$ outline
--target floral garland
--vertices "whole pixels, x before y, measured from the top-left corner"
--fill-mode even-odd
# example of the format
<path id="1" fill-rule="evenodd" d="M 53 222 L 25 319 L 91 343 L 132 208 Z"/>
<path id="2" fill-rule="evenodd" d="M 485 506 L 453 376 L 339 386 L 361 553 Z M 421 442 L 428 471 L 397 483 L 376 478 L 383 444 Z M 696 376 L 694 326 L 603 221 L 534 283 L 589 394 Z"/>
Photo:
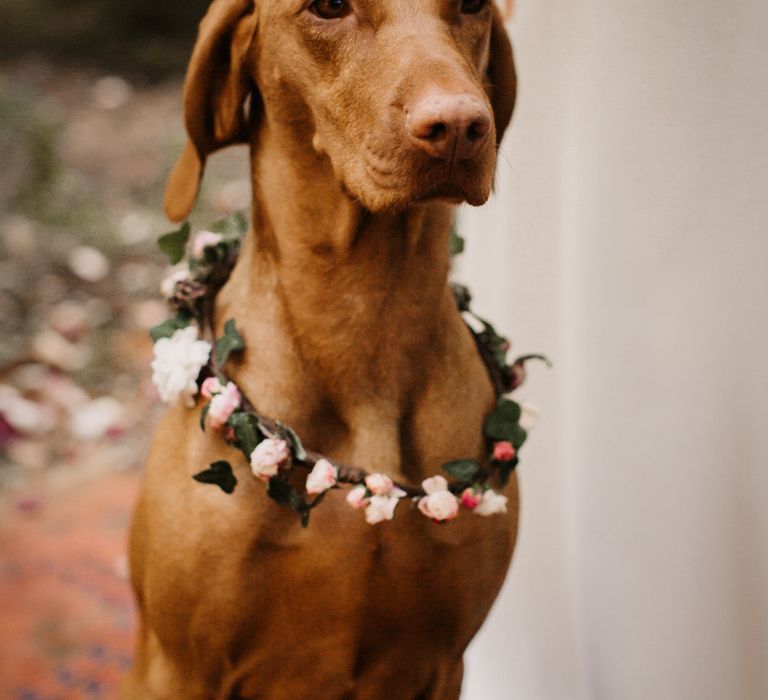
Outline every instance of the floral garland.
<path id="1" fill-rule="evenodd" d="M 229 277 L 248 226 L 241 213 L 221 220 L 192 237 L 190 223 L 162 236 L 157 243 L 174 266 L 160 287 L 174 312 L 173 316 L 150 331 L 154 344 L 153 379 L 162 400 L 172 404 L 182 399 L 189 408 L 195 407 L 198 394 L 207 402 L 201 411 L 200 429 L 210 428 L 243 453 L 255 477 L 266 483 L 268 496 L 297 513 L 304 528 L 308 525 L 311 511 L 321 503 L 328 491 L 344 485 L 351 486 L 346 498 L 351 507 L 364 510 L 368 524 L 391 520 L 401 499 L 411 499 L 425 516 L 438 523 L 456 518 L 462 508 L 483 516 L 506 512 L 507 498 L 489 487 L 488 482 L 494 473 L 503 487 L 518 464 L 518 452 L 526 440 L 533 414 L 505 396 L 525 381 L 525 363 L 533 358 L 549 362 L 542 355 L 527 355 L 507 364 L 508 340 L 497 333 L 493 326 L 470 311 L 471 296 L 466 286 L 452 285 L 453 294 L 485 363 L 498 397 L 497 405 L 485 421 L 483 431 L 489 453 L 485 465 L 474 459 L 460 459 L 441 466 L 451 482 L 439 474 L 425 480 L 418 486 L 393 481 L 389 476 L 344 465 L 305 449 L 298 435 L 290 427 L 259 414 L 247 398 L 223 371 L 231 355 L 243 352 L 245 345 L 233 319 L 226 321 L 223 336 L 215 340 L 213 309 L 215 296 Z M 230 495 L 238 484 L 230 463 L 222 459 L 194 476 L 198 482 L 216 485 Z M 451 237 L 451 255 L 463 253 L 464 240 L 453 230 Z"/>

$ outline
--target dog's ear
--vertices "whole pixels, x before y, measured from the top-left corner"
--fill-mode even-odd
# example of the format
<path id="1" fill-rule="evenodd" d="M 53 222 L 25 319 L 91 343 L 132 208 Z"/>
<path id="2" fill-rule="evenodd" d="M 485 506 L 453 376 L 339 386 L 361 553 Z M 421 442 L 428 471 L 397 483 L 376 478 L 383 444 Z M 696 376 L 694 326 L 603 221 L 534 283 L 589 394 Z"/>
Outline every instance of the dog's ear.
<path id="1" fill-rule="evenodd" d="M 179 222 L 186 219 L 194 205 L 208 155 L 218 149 L 236 143 L 247 141 L 249 118 L 246 106 L 248 98 L 255 89 L 247 69 L 247 59 L 256 29 L 256 15 L 253 0 L 214 0 L 200 26 L 198 38 L 189 63 L 184 88 L 185 123 L 189 141 L 171 173 L 165 190 L 164 207 L 169 220 Z"/>
<path id="2" fill-rule="evenodd" d="M 492 22 L 489 52 L 489 60 L 486 75 L 486 84 L 494 114 L 497 144 L 500 144 L 513 112 L 516 99 L 517 81 L 512 49 L 499 9 L 494 5 L 492 9 Z"/>

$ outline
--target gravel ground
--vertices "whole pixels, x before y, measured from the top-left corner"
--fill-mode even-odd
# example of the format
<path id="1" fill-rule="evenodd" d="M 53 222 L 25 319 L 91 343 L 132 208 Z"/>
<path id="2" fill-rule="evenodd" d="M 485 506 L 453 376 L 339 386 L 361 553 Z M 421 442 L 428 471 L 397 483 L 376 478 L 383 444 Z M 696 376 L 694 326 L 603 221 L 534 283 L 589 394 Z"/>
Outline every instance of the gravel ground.
<path id="1" fill-rule="evenodd" d="M 0 65 L 0 152 L 4 153 L 0 176 L 0 312 L 4 329 L 0 352 L 0 508 L 35 511 L 62 489 L 140 464 L 159 408 L 149 377 L 151 346 L 146 330 L 167 315 L 157 288 L 166 265 L 154 242 L 158 236 L 171 228 L 163 217 L 161 203 L 165 178 L 184 142 L 179 81 L 152 85 L 131 84 L 119 76 L 59 67 L 35 59 Z M 199 229 L 219 216 L 248 207 L 247 153 L 236 147 L 214 158 L 207 172 L 204 190 L 191 222 Z"/>

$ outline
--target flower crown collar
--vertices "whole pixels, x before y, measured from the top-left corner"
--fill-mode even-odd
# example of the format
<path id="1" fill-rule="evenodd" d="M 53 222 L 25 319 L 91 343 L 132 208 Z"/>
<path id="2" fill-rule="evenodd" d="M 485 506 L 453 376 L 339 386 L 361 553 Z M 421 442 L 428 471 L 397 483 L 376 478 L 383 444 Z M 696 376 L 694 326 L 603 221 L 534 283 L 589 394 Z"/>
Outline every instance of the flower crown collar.
<path id="1" fill-rule="evenodd" d="M 533 421 L 533 412 L 506 396 L 525 381 L 527 361 L 537 359 L 549 362 L 542 355 L 527 355 L 508 363 L 509 341 L 470 310 L 471 295 L 466 287 L 452 284 L 452 292 L 487 369 L 497 395 L 497 404 L 484 423 L 483 432 L 487 448 L 487 460 L 458 459 L 441 466 L 447 477 L 438 474 L 416 485 L 397 482 L 387 475 L 341 464 L 306 449 L 292 428 L 262 415 L 225 372 L 228 359 L 246 348 L 233 318 L 225 323 L 223 336 L 215 338 L 213 312 L 215 296 L 229 277 L 248 227 L 245 218 L 238 213 L 219 221 L 192 237 L 190 223 L 162 236 L 157 242 L 173 266 L 160 287 L 174 314 L 149 332 L 154 342 L 153 381 L 162 400 L 168 403 L 184 402 L 191 409 L 202 396 L 201 430 L 210 429 L 242 452 L 255 478 L 265 482 L 268 497 L 294 511 L 305 528 L 312 512 L 332 489 L 348 488 L 346 501 L 352 508 L 363 510 L 368 524 L 392 520 L 400 500 L 411 500 L 426 517 L 439 524 L 456 518 L 462 510 L 485 516 L 506 512 L 507 498 L 489 487 L 492 476 L 504 487 L 519 462 L 519 453 Z M 200 483 L 216 485 L 230 495 L 238 482 L 230 462 L 221 459 L 193 477 Z M 451 236 L 451 256 L 463 253 L 464 240 L 453 230 Z"/>

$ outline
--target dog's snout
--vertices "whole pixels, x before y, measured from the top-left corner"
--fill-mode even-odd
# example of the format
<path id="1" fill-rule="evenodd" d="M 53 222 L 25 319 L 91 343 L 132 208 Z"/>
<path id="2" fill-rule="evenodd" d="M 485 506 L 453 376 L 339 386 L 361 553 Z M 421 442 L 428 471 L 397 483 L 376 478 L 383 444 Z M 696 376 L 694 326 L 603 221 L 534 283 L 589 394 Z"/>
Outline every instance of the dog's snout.
<path id="1" fill-rule="evenodd" d="M 451 162 L 471 159 L 478 154 L 486 142 L 491 128 L 491 116 L 488 108 L 480 98 L 467 93 L 460 94 L 431 94 L 422 98 L 407 112 L 406 125 L 408 136 L 413 143 L 432 158 Z"/>

